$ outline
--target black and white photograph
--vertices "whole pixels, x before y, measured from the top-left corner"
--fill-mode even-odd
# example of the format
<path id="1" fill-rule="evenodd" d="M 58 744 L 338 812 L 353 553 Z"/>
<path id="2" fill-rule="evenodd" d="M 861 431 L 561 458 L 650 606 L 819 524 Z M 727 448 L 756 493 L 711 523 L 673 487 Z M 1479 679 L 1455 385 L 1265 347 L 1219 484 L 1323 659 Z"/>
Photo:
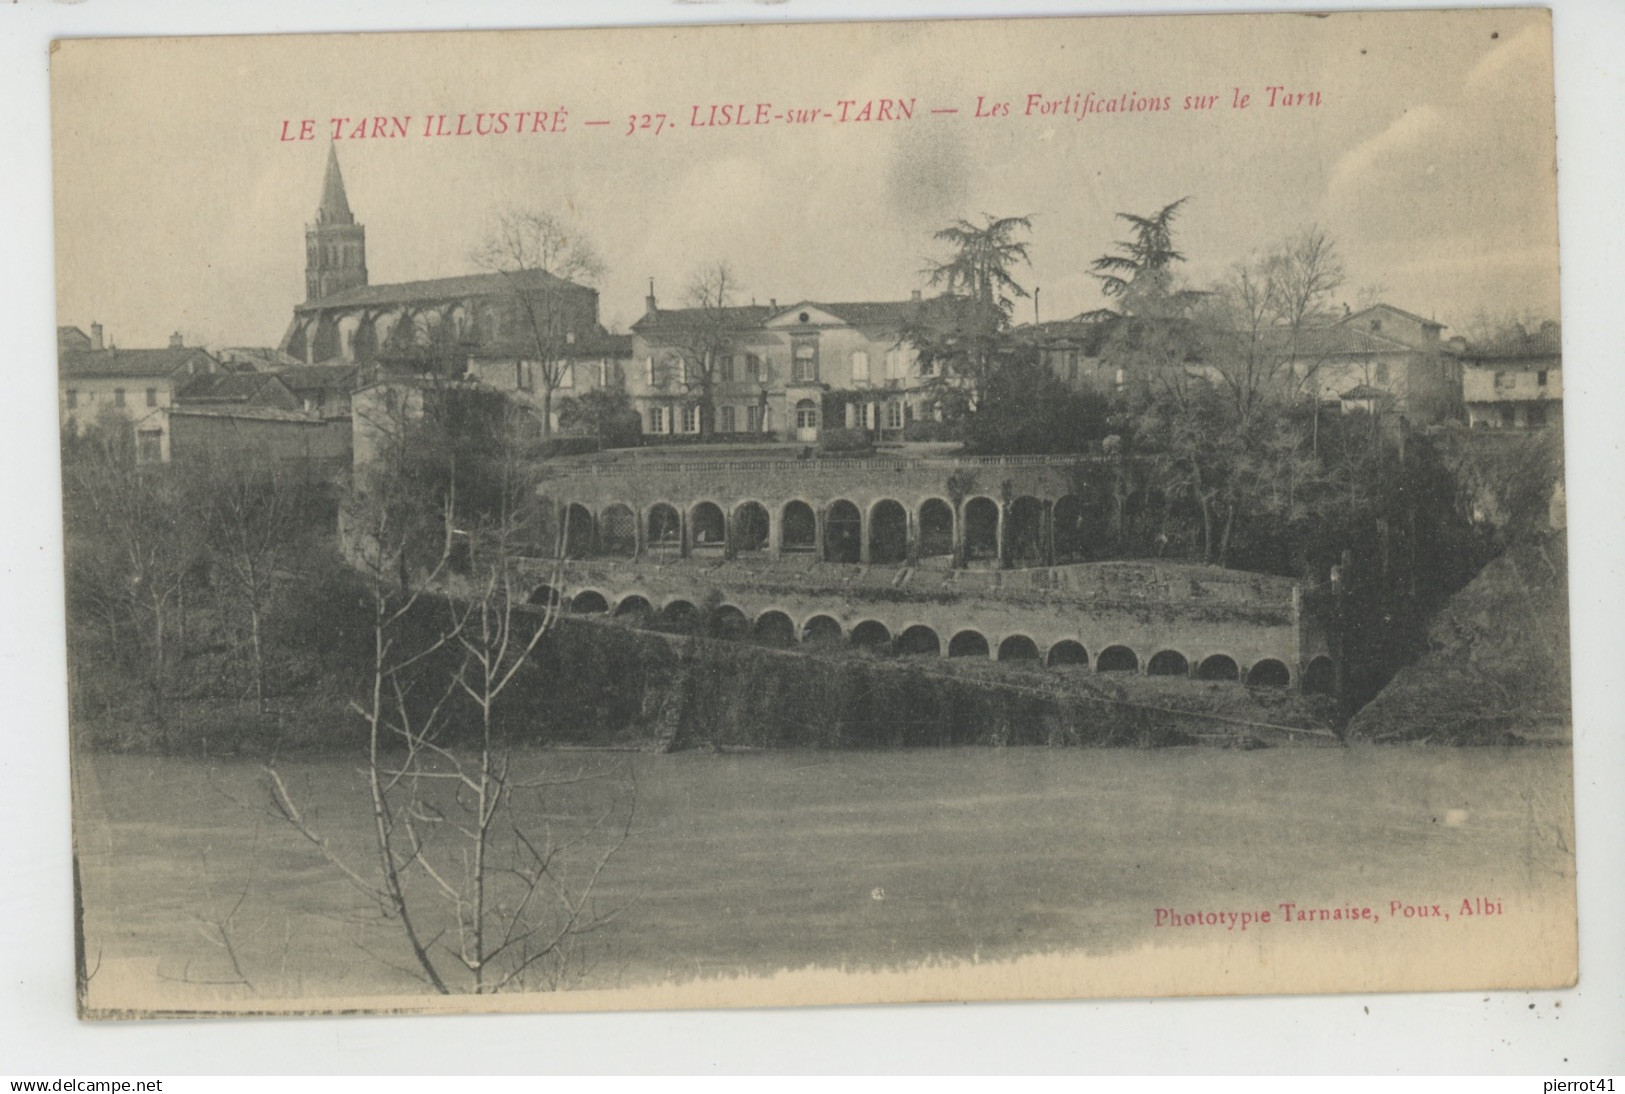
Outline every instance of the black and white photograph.
<path id="1" fill-rule="evenodd" d="M 58 41 L 50 65 L 66 646 L 77 1000 L 84 1019 L 374 1012 L 584 1010 L 1567 988 L 1578 973 L 1563 357 L 1551 12 L 1500 10 L 995 19 Z"/>

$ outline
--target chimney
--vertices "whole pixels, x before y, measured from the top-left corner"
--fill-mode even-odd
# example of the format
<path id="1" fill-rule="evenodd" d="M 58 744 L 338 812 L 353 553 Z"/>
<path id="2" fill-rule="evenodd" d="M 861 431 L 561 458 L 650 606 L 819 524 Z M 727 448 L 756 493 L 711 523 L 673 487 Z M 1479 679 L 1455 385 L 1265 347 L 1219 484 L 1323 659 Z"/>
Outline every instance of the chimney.
<path id="1" fill-rule="evenodd" d="M 918 288 L 911 291 L 911 298 L 912 302 L 917 303 L 921 302 L 922 298 L 922 292 Z"/>
<path id="2" fill-rule="evenodd" d="M 777 310 L 777 305 L 776 298 L 770 298 L 769 305 L 770 309 Z"/>
<path id="3" fill-rule="evenodd" d="M 654 316 L 657 311 L 657 303 L 654 291 L 654 283 L 652 278 L 649 279 L 649 292 L 646 298 L 646 316 Z"/>
<path id="4" fill-rule="evenodd" d="M 92 322 L 91 329 L 92 348 L 97 351 L 104 350 L 104 332 L 101 323 Z"/>
<path id="5" fill-rule="evenodd" d="M 176 349 L 183 347 L 183 339 L 181 333 L 177 331 L 171 334 L 169 341 L 169 348 Z"/>

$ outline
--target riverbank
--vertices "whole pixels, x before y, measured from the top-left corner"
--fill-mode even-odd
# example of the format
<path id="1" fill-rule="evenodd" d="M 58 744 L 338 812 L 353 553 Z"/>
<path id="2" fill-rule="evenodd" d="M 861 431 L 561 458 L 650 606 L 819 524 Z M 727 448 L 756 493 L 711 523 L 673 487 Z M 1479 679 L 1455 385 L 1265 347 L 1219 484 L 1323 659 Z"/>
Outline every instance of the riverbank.
<path id="1" fill-rule="evenodd" d="M 849 648 L 783 650 L 749 643 L 640 630 L 621 622 L 564 617 L 543 640 L 501 704 L 499 719 L 517 742 L 681 752 L 688 749 L 885 748 L 962 746 L 1151 747 L 1198 744 L 1248 748 L 1280 744 L 1337 743 L 1333 701 L 1283 688 L 975 660 L 884 656 Z M 361 681 L 328 680 L 324 686 L 273 698 L 264 706 L 218 698 L 169 702 L 162 729 L 129 705 L 80 718 L 77 728 L 88 745 L 105 751 L 259 755 L 352 750 L 362 743 L 363 723 L 347 706 Z"/>

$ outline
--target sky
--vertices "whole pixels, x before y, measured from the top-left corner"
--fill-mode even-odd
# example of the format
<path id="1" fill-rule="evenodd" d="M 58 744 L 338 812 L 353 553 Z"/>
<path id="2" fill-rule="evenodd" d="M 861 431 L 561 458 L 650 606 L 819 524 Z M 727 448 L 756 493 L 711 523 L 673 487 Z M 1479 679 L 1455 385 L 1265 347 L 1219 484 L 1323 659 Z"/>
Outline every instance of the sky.
<path id="1" fill-rule="evenodd" d="M 1301 227 L 1318 223 L 1337 239 L 1349 275 L 1340 300 L 1381 299 L 1462 330 L 1478 315 L 1557 316 L 1557 246 L 1551 52 L 1548 17 L 1539 10 L 1126 18 L 219 39 L 112 39 L 63 43 L 51 62 L 59 324 L 101 323 L 119 346 L 161 345 L 176 330 L 192 345 L 276 345 L 303 294 L 303 227 L 315 214 L 334 118 L 401 117 L 409 136 L 352 138 L 354 119 L 336 142 L 352 209 L 365 228 L 372 284 L 472 273 L 472 255 L 502 209 L 542 210 L 564 218 L 602 255 L 601 313 L 620 330 L 641 316 L 650 278 L 661 306 L 678 306 L 697 267 L 724 259 L 742 286 L 740 302 L 900 299 L 927 285 L 922 271 L 947 254 L 932 233 L 960 217 L 1030 215 L 1030 265 L 1016 272 L 1050 320 L 1105 304 L 1088 264 L 1126 236 L 1117 212 L 1147 213 L 1187 196 L 1176 231 L 1188 282 L 1199 287 Z M 429 116 L 545 110 L 565 109 L 564 131 L 425 137 Z M 712 104 L 741 104 L 752 119 L 767 102 L 768 124 L 708 126 Z M 1075 104 L 1127 97 L 1168 108 L 1079 114 Z M 864 103 L 912 102 L 912 118 L 857 121 Z M 1270 106 L 1270 86 L 1319 95 L 1316 105 Z M 812 124 L 771 120 L 793 108 L 821 111 Z M 627 131 L 645 113 L 666 129 Z M 1214 96 L 1212 108 L 1186 109 L 1187 96 Z M 317 139 L 290 140 L 308 117 Z"/>

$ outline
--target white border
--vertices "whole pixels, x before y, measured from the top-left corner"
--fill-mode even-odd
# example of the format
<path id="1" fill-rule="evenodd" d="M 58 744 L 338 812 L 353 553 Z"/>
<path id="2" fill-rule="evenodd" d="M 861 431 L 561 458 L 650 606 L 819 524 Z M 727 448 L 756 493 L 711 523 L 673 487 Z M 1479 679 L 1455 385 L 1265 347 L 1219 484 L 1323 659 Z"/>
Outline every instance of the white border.
<path id="1" fill-rule="evenodd" d="M 449 5 L 313 0 L 230 6 L 217 0 L 83 0 L 76 4 L 0 3 L 0 306 L 8 335 L 3 358 L 13 414 L 0 436 L 6 517 L 0 543 L 0 665 L 9 698 L 0 735 L 0 1075 L 709 1072 L 1478 1073 L 1573 1075 L 1625 1071 L 1625 884 L 1625 827 L 1621 807 L 1625 744 L 1612 651 L 1625 649 L 1620 568 L 1625 555 L 1625 476 L 1615 419 L 1624 385 L 1604 386 L 1621 371 L 1616 267 L 1625 250 L 1619 218 L 1624 171 L 1618 111 L 1625 102 L 1625 7 L 1614 0 L 1554 0 L 1569 459 L 1569 495 L 1576 676 L 1581 986 L 1570 992 L 1106 1002 L 495 1017 L 362 1018 L 79 1025 L 73 1016 L 61 616 L 60 527 L 57 488 L 47 58 L 52 37 L 508 27 L 1127 12 L 1127 2 L 1028 0 L 1017 10 L 986 0 L 788 0 L 782 3 L 599 0 L 594 6 L 475 0 Z M 1187 0 L 1173 11 L 1288 10 L 1302 5 Z M 1316 8 L 1402 8 L 1416 3 L 1315 4 Z"/>

